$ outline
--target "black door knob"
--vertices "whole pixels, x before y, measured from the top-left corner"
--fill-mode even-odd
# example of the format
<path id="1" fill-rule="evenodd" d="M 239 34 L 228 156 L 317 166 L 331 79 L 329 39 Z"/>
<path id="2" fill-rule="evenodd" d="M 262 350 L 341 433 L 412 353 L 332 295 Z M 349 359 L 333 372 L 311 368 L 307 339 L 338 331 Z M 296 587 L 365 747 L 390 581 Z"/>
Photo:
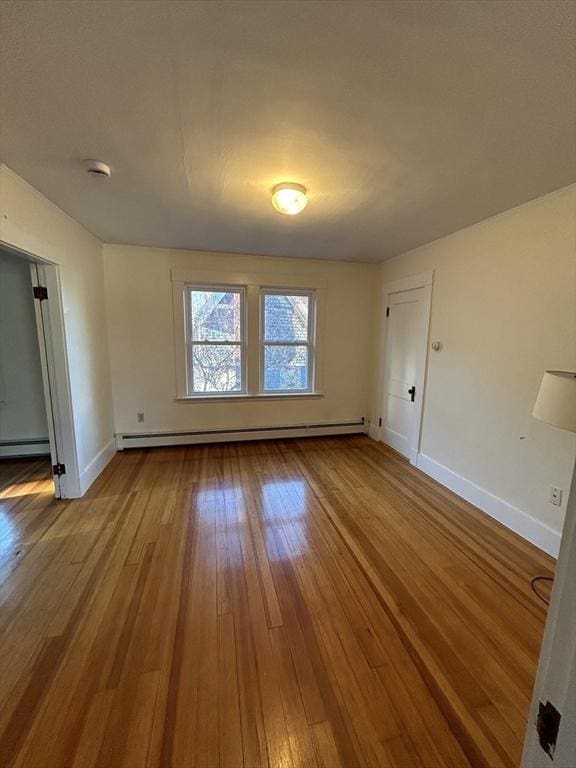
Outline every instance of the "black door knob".
<path id="1" fill-rule="evenodd" d="M 410 395 L 411 401 L 412 402 L 414 402 L 415 398 L 415 390 L 416 392 L 415 386 L 413 386 L 408 389 L 408 394 Z"/>

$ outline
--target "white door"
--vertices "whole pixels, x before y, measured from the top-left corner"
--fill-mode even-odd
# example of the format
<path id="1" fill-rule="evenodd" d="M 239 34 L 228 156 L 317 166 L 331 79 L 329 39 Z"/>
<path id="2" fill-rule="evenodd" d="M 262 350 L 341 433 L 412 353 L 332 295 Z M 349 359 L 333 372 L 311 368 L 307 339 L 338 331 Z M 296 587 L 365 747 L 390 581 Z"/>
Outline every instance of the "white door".
<path id="1" fill-rule="evenodd" d="M 425 314 L 427 306 L 426 288 L 417 288 L 388 295 L 386 347 L 386 363 L 384 372 L 383 413 L 381 439 L 408 458 L 414 458 L 417 448 L 422 397 L 420 390 L 423 377 L 422 356 L 425 355 L 427 336 L 427 319 Z"/>
<path id="2" fill-rule="evenodd" d="M 50 450 L 51 463 L 53 468 L 59 466 L 61 462 L 58 441 L 56 431 L 54 407 L 55 403 L 54 388 L 54 377 L 51 373 L 52 366 L 47 341 L 47 324 L 46 311 L 47 299 L 40 299 L 35 296 L 34 304 L 38 339 L 38 344 L 41 366 Z M 30 266 L 33 290 L 36 290 L 47 283 L 41 274 L 42 267 L 32 262 Z M 61 478 L 58 474 L 53 475 L 55 494 L 56 498 L 62 498 Z"/>

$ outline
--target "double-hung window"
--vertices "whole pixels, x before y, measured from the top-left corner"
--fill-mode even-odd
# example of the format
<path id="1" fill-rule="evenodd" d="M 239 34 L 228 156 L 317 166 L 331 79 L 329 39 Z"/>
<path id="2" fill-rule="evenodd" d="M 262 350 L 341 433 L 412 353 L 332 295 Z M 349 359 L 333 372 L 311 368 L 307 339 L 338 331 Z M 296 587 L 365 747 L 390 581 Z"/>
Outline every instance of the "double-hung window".
<path id="1" fill-rule="evenodd" d="M 255 279 L 251 276 L 225 274 L 222 281 L 191 282 L 173 280 L 176 357 L 176 399 L 201 400 L 210 398 L 321 395 L 318 389 L 319 366 L 316 334 L 318 325 L 322 326 L 323 295 L 322 288 L 282 287 Z"/>
<path id="2" fill-rule="evenodd" d="M 314 388 L 315 291 L 263 288 L 260 295 L 260 392 L 265 393 L 287 393 L 312 392 Z"/>
<path id="3" fill-rule="evenodd" d="M 242 286 L 193 286 L 187 285 L 185 293 L 187 385 L 188 395 L 240 395 L 246 393 L 246 289 Z"/>

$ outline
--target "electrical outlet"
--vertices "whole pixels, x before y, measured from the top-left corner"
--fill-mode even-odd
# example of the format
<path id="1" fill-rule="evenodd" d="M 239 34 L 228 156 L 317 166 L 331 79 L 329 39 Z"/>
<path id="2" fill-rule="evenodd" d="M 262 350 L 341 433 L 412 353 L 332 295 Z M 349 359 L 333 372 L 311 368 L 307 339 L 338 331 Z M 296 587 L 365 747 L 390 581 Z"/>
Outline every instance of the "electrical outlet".
<path id="1" fill-rule="evenodd" d="M 551 486 L 550 489 L 549 502 L 556 506 L 561 506 L 563 492 L 561 488 L 555 486 Z"/>
<path id="2" fill-rule="evenodd" d="M 137 413 L 137 422 L 141 423 L 144 422 L 144 413 Z"/>

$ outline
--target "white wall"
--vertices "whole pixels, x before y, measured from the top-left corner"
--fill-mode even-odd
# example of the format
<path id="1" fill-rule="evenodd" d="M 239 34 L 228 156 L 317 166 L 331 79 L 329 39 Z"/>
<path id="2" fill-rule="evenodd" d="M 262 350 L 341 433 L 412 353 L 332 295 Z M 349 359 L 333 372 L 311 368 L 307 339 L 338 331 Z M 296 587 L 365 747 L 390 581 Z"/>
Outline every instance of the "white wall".
<path id="1" fill-rule="evenodd" d="M 120 433 L 197 429 L 239 428 L 355 420 L 368 415 L 371 368 L 371 342 L 375 325 L 375 288 L 378 272 L 376 265 L 193 252 L 123 246 L 104 246 L 104 256 L 116 431 Z M 298 276 L 322 279 L 326 285 L 323 373 L 324 397 L 283 400 L 186 403 L 175 402 L 175 359 L 171 279 L 171 267 L 193 270 L 275 275 L 281 285 L 283 276 Z M 145 423 L 137 423 L 137 412 L 145 413 Z"/>
<path id="2" fill-rule="evenodd" d="M 0 456 L 15 456 L 25 454 L 49 454 L 48 432 L 32 291 L 29 262 L 0 250 L 0 443 L 7 441 L 15 444 L 11 446 L 0 446 Z M 15 443 L 36 439 L 46 442 L 30 445 Z"/>
<path id="3" fill-rule="evenodd" d="M 91 481 L 113 450 L 113 420 L 101 243 L 81 226 L 7 168 L 0 166 L 0 241 L 59 265 L 62 288 L 67 352 L 70 370 L 74 428 L 83 489 Z"/>
<path id="4" fill-rule="evenodd" d="M 514 209 L 465 230 L 410 251 L 381 265 L 382 283 L 434 269 L 430 340 L 440 340 L 444 346 L 439 353 L 429 350 L 420 452 L 440 468 L 469 482 L 497 498 L 487 501 L 512 514 L 523 513 L 554 532 L 553 539 L 558 542 L 568 496 L 575 445 L 574 436 L 536 421 L 530 414 L 545 369 L 576 370 L 576 219 L 575 215 L 576 187 L 572 186 Z M 548 503 L 549 487 L 553 484 L 565 489 L 561 509 Z M 374 394 L 374 415 L 378 414 L 378 397 Z"/>

